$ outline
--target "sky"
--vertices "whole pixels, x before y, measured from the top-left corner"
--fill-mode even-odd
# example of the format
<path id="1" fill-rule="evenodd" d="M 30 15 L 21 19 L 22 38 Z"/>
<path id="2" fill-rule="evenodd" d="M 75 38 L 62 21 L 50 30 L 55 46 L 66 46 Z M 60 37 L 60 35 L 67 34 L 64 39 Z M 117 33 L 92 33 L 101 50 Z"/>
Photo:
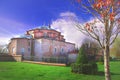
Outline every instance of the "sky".
<path id="1" fill-rule="evenodd" d="M 83 23 L 90 20 L 91 18 L 92 17 L 88 14 L 84 13 L 78 9 L 75 5 L 71 3 L 71 0 L 0 0 L 0 43 L 8 43 L 8 40 L 13 37 L 16 37 L 25 33 L 25 31 L 31 29 L 42 26 L 43 25 L 51 25 L 53 29 L 55 29 L 59 31 L 65 36 L 66 40 L 66 41 L 76 43 L 81 43 L 82 39 L 83 39 L 84 35 L 75 29 L 75 26 L 74 28 L 72 22 L 69 18 L 77 19 L 78 20 L 82 23 Z"/>

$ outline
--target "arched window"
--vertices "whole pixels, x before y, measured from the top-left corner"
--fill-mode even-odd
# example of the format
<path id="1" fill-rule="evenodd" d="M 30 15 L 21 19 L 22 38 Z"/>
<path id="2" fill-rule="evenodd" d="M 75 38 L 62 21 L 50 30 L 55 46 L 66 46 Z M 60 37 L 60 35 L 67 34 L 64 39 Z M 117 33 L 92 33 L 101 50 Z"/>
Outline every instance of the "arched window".
<path id="1" fill-rule="evenodd" d="M 28 43 L 28 46 L 30 46 L 30 40 Z"/>
<path id="2" fill-rule="evenodd" d="M 54 50 L 54 55 L 56 53 L 57 49 L 55 47 Z"/>
<path id="3" fill-rule="evenodd" d="M 30 48 L 28 48 L 28 51 L 30 51 Z"/>
<path id="4" fill-rule="evenodd" d="M 68 49 L 68 52 L 70 52 L 70 49 Z"/>
<path id="5" fill-rule="evenodd" d="M 47 37 L 47 33 L 45 31 L 44 35 L 45 39 Z"/>
<path id="6" fill-rule="evenodd" d="M 55 55 L 57 51 L 57 48 L 53 48 L 53 55 Z"/>
<path id="7" fill-rule="evenodd" d="M 21 54 L 24 54 L 25 50 L 24 48 L 21 48 Z"/>
<path id="8" fill-rule="evenodd" d="M 62 47 L 61 52 L 62 53 L 64 53 L 64 49 Z"/>

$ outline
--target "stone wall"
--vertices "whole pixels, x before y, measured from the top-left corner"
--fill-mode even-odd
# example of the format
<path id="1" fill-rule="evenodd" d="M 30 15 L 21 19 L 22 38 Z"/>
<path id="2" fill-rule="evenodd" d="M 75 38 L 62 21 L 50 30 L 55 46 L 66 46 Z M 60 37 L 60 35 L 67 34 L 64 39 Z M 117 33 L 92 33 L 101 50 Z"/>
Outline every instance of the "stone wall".
<path id="1" fill-rule="evenodd" d="M 42 57 L 49 57 L 54 56 L 58 57 L 56 56 L 61 56 L 68 55 L 69 53 L 74 51 L 75 49 L 75 44 L 67 42 L 60 41 L 48 39 L 40 38 L 42 39 L 33 39 L 33 42 L 31 39 L 23 38 L 13 38 L 10 44 L 9 45 L 9 54 L 12 55 L 22 55 L 24 60 L 30 60 L 41 61 L 42 59 Z"/>
<path id="2" fill-rule="evenodd" d="M 17 51 L 17 40 L 14 40 L 12 39 L 8 46 L 8 51 L 10 55 L 15 55 Z"/>
<path id="3" fill-rule="evenodd" d="M 31 47 L 32 41 L 31 43 L 32 40 L 25 38 L 12 38 L 11 41 L 8 46 L 9 54 L 12 55 L 20 55 L 24 56 L 24 59 L 30 59 L 31 55 L 31 51 L 32 51 Z"/>
<path id="4" fill-rule="evenodd" d="M 68 53 L 75 50 L 75 44 L 71 44 L 73 43 L 59 41 L 46 39 L 42 38 L 43 39 L 36 39 L 34 45 L 34 52 L 35 58 L 40 60 L 40 58 L 45 57 L 55 56 L 68 55 Z"/>
<path id="5" fill-rule="evenodd" d="M 0 57 L 0 61 L 14 61 L 21 62 L 22 60 L 22 56 L 20 55 L 13 55 L 1 54 Z"/>

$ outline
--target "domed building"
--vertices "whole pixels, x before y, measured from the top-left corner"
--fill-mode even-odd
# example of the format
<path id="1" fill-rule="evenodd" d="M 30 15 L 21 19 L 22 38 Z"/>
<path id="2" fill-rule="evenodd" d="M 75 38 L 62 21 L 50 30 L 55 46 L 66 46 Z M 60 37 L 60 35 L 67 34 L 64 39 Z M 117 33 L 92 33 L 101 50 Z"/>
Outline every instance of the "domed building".
<path id="1" fill-rule="evenodd" d="M 38 28 L 26 31 L 26 34 L 25 35 L 18 38 L 12 38 L 10 43 L 9 44 L 8 48 L 9 52 L 9 54 L 14 55 L 22 55 L 24 59 L 29 60 L 32 58 L 35 60 L 37 60 L 41 61 L 43 57 L 47 57 L 54 56 L 58 57 L 59 56 L 65 56 L 69 54 L 69 53 L 74 51 L 75 49 L 75 45 L 74 43 L 66 42 L 63 35 L 60 34 L 62 33 L 57 31 L 53 29 L 52 29 L 49 27 L 40 27 L 42 28 Z"/>

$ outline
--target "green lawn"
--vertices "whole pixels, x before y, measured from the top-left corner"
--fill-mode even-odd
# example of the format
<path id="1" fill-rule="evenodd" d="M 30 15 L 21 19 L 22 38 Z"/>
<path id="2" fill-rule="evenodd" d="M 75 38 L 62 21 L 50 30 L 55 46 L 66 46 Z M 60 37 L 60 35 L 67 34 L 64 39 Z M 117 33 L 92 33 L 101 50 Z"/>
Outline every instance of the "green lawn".
<path id="1" fill-rule="evenodd" d="M 64 67 L 52 66 L 42 65 L 34 64 L 19 62 L 0 62 L 0 80 L 104 80 L 104 75 L 89 75 L 77 74 L 71 73 L 71 68 L 69 67 Z M 111 62 L 111 68 L 112 76 L 112 80 L 120 80 L 120 62 Z M 103 71 L 103 65 L 99 65 L 99 71 Z"/>

